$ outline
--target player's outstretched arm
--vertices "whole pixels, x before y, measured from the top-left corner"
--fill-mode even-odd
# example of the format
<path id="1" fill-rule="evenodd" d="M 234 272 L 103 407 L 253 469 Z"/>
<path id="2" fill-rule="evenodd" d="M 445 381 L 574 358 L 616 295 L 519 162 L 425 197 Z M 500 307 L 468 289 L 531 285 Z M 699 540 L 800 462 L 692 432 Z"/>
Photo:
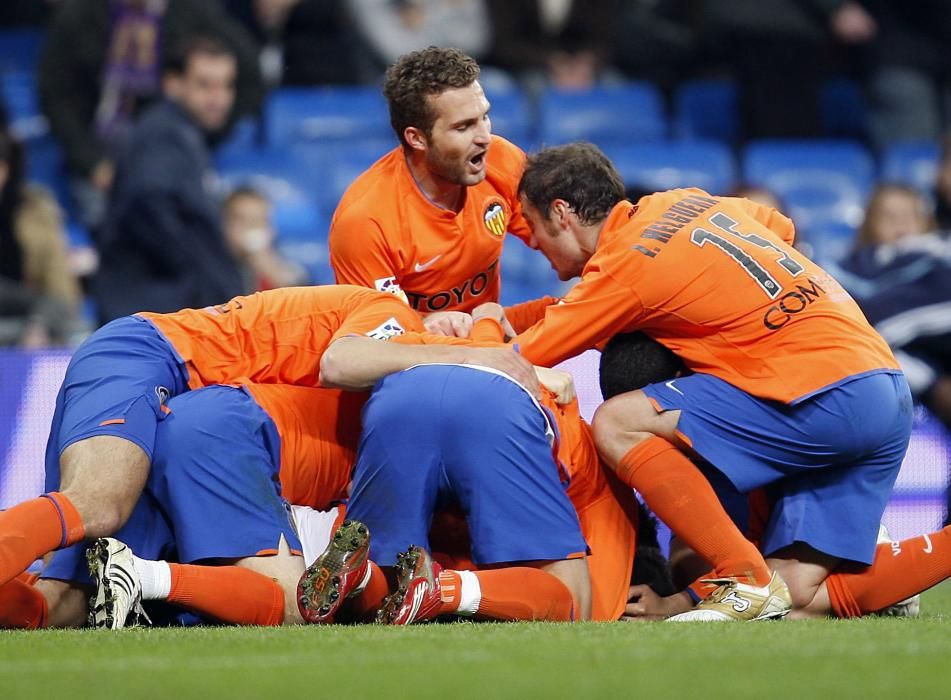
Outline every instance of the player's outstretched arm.
<path id="1" fill-rule="evenodd" d="M 495 369 L 509 375 L 524 386 L 537 397 L 540 393 L 540 386 L 532 365 L 510 349 L 489 347 L 476 348 L 465 345 L 415 345 L 381 341 L 370 338 L 355 336 L 347 336 L 336 339 L 323 354 L 320 364 L 320 382 L 322 386 L 352 390 L 363 390 L 371 387 L 384 376 L 407 369 L 416 365 L 438 363 L 479 365 Z"/>

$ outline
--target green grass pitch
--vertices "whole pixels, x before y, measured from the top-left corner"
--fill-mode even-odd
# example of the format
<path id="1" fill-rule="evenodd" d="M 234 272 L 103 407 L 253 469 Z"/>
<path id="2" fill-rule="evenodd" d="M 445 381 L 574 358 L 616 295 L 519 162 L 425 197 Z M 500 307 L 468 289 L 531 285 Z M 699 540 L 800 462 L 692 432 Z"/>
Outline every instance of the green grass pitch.
<path id="1" fill-rule="evenodd" d="M 138 629 L 118 632 L 80 631 L 0 632 L 0 699 L 27 698 L 158 698 L 176 700 L 187 698 L 314 698 L 498 698 L 703 698 L 733 700 L 740 698 L 887 698 L 894 700 L 951 699 L 951 585 L 950 581 L 924 594 L 920 619 L 823 620 L 745 624 L 446 624 L 405 628 L 353 627 Z"/>

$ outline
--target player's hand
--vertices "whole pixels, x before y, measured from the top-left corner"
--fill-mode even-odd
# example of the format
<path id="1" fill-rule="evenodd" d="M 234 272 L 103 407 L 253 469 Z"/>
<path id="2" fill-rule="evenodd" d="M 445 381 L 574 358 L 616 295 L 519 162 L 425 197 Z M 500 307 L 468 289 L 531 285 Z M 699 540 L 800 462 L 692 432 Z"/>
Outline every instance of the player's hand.
<path id="1" fill-rule="evenodd" d="M 509 348 L 468 348 L 462 363 L 488 367 L 502 372 L 513 378 L 528 390 L 536 398 L 541 396 L 541 386 L 535 372 L 535 368 L 525 359 Z"/>
<path id="2" fill-rule="evenodd" d="M 426 330 L 431 334 L 466 338 L 470 336 L 474 319 L 468 313 L 453 311 L 438 312 L 427 315 L 423 320 Z"/>
<path id="3" fill-rule="evenodd" d="M 550 391 L 555 394 L 556 403 L 564 405 L 569 403 L 575 399 L 576 393 L 572 375 L 567 372 L 541 367 L 535 367 L 535 371 L 541 384 Z"/>
<path id="4" fill-rule="evenodd" d="M 671 596 L 661 597 L 647 585 L 633 585 L 629 587 L 628 601 L 621 619 L 629 622 L 634 621 L 663 619 L 692 609 L 694 603 L 687 592 L 678 593 Z"/>
<path id="5" fill-rule="evenodd" d="M 502 328 L 505 341 L 511 340 L 516 334 L 505 315 L 504 309 L 500 304 L 493 302 L 489 302 L 480 305 L 473 310 L 472 317 L 474 322 L 484 318 L 491 318 L 498 322 Z"/>

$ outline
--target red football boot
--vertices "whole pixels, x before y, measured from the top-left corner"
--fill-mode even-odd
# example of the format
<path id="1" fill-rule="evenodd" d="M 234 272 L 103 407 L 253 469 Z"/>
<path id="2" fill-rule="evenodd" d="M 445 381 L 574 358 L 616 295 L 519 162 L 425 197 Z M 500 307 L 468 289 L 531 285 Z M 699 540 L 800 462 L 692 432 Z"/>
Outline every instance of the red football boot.
<path id="1" fill-rule="evenodd" d="M 368 554 L 370 533 L 365 524 L 354 520 L 346 520 L 338 529 L 325 550 L 305 571 L 299 582 L 297 590 L 298 609 L 306 622 L 325 624 L 332 622 L 336 613 L 347 598 L 357 594 L 365 587 L 370 573 Z"/>
<path id="2" fill-rule="evenodd" d="M 377 615 L 377 623 L 396 625 L 405 625 L 435 619 L 439 614 L 442 606 L 439 576 L 442 567 L 433 561 L 429 553 L 422 548 L 414 545 L 398 556 L 397 569 L 398 585 L 396 591 L 386 598 Z"/>

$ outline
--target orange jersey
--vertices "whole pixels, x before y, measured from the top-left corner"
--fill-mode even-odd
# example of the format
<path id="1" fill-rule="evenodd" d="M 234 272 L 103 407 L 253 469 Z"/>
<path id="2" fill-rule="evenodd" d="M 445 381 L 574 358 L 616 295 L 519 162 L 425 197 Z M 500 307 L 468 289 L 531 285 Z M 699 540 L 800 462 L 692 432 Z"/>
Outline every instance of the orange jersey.
<path id="1" fill-rule="evenodd" d="M 571 477 L 567 493 L 577 512 L 583 534 L 591 551 L 587 559 L 592 585 L 592 619 L 598 621 L 616 620 L 622 615 L 627 600 L 636 546 L 637 506 L 633 491 L 620 483 L 599 459 L 590 426 L 581 418 L 577 399 L 566 405 L 557 405 L 546 391 L 542 402 L 555 418 L 559 433 L 558 458 Z"/>
<path id="2" fill-rule="evenodd" d="M 481 303 L 500 300 L 500 258 L 506 231 L 527 241 L 531 231 L 521 212 L 516 191 L 526 158 L 521 150 L 501 137 L 493 137 L 487 156 L 487 175 L 481 183 L 466 189 L 464 206 L 457 214 L 431 202 L 416 184 L 401 147 L 395 148 L 355 180 L 343 196 L 333 218 L 329 236 L 330 258 L 337 282 L 405 293 L 412 307 L 423 314 L 447 310 L 470 311 Z"/>
<path id="3" fill-rule="evenodd" d="M 871 327 L 854 301 L 830 275 L 793 248 L 793 223 L 776 211 L 743 199 L 713 197 L 698 189 L 680 189 L 644 197 L 634 206 L 627 202 L 618 203 L 604 223 L 595 252 L 586 265 L 580 281 L 558 305 L 548 307 L 544 319 L 514 340 L 527 360 L 547 367 L 609 340 L 616 333 L 642 330 L 677 354 L 691 370 L 716 376 L 756 397 L 794 403 L 852 376 L 880 370 L 898 370 L 898 365 L 886 343 Z"/>
<path id="4" fill-rule="evenodd" d="M 249 383 L 245 385 L 255 400 L 274 422 L 281 438 L 280 455 L 280 477 L 283 497 L 291 504 L 308 506 L 317 510 L 327 510 L 335 501 L 347 498 L 349 485 L 361 428 L 361 410 L 369 395 L 365 392 L 349 392 L 332 389 Z"/>
<path id="5" fill-rule="evenodd" d="M 257 383 L 273 383 L 314 387 L 318 385 L 320 358 L 332 341 L 345 335 L 365 335 L 384 340 L 397 333 L 424 331 L 421 320 L 400 298 L 360 287 L 342 285 L 284 288 L 237 297 L 222 305 L 200 309 L 187 309 L 170 314 L 140 313 L 161 331 L 188 366 L 190 388 L 248 380 Z"/>

